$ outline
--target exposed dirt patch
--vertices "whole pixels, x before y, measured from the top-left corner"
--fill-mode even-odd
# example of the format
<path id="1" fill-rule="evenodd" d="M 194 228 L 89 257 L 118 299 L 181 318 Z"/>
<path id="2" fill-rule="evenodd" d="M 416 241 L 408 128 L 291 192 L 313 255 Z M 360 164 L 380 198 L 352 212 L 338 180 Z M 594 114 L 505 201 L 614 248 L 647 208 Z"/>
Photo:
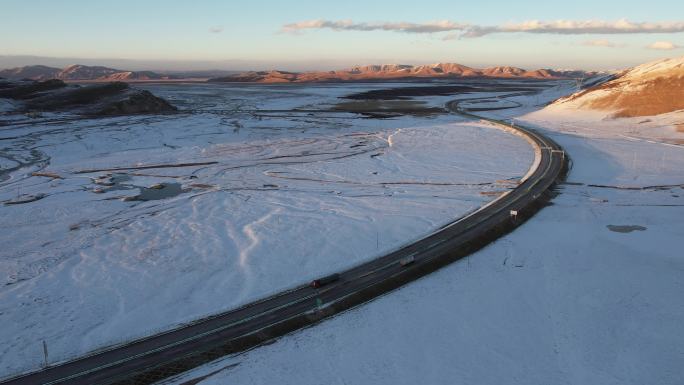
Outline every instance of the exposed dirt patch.
<path id="1" fill-rule="evenodd" d="M 181 185 L 177 183 L 165 183 L 152 186 L 148 188 L 141 188 L 141 193 L 133 198 L 139 201 L 144 201 L 161 200 L 171 198 L 179 195 L 188 191 L 188 190 L 183 189 Z"/>
<path id="2" fill-rule="evenodd" d="M 31 175 L 34 176 L 42 177 L 46 177 L 54 179 L 65 179 L 60 175 L 55 173 L 42 171 L 44 172 L 32 172 Z"/>
<path id="3" fill-rule="evenodd" d="M 651 63 L 622 73 L 612 80 L 560 100 L 556 103 L 574 102 L 578 107 L 615 112 L 609 117 L 616 118 L 624 118 L 646 116 L 652 116 L 684 109 L 684 71 L 680 65 L 661 63 L 655 69 L 648 67 Z"/>
<path id="4" fill-rule="evenodd" d="M 478 88 L 467 86 L 457 85 L 459 86 L 434 86 L 412 87 L 408 87 L 388 89 L 381 89 L 368 91 L 349 95 L 344 97 L 345 99 L 360 100 L 376 100 L 380 99 L 387 100 L 398 100 L 421 96 L 443 96 L 466 92 L 474 92 L 479 90 Z"/>
<path id="5" fill-rule="evenodd" d="M 14 198 L 3 202 L 6 206 L 12 205 L 16 205 L 29 203 L 42 199 L 46 197 L 46 195 L 41 193 L 42 194 L 34 194 L 36 195 L 28 194 L 23 194 L 18 196 Z"/>
<path id="6" fill-rule="evenodd" d="M 609 109 L 614 108 L 619 110 L 614 116 L 619 118 L 624 117 L 652 116 L 684 109 L 684 78 L 659 78 L 643 85 L 637 90 L 633 92 L 616 92 L 608 96 L 589 103 L 590 107 L 598 109 Z"/>
<path id="7" fill-rule="evenodd" d="M 358 113 L 373 113 L 377 112 L 384 113 L 410 114 L 417 115 L 433 114 L 438 113 L 443 113 L 444 109 L 436 107 L 428 107 L 425 102 L 405 100 L 395 100 L 391 101 L 383 100 L 361 100 L 338 103 L 332 110 Z"/>
<path id="8" fill-rule="evenodd" d="M 610 231 L 614 232 L 623 233 L 630 233 L 634 231 L 644 231 L 648 228 L 642 226 L 636 225 L 607 225 L 607 227 Z"/>

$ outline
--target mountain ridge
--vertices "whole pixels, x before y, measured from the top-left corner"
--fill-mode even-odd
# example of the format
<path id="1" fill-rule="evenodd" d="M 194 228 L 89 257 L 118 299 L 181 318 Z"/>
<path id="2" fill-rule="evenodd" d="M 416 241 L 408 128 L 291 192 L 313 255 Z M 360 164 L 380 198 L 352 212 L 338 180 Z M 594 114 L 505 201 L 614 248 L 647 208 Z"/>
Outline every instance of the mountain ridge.
<path id="1" fill-rule="evenodd" d="M 173 76 L 161 74 L 151 71 L 127 71 L 101 66 L 89 66 L 77 64 L 73 64 L 61 69 L 59 68 L 40 65 L 34 65 L 0 70 L 0 77 L 12 80 L 26 79 L 44 81 L 42 80 L 56 79 L 68 81 L 103 81 L 101 82 L 116 81 L 147 80 L 162 80 L 174 78 Z"/>
<path id="2" fill-rule="evenodd" d="M 649 116 L 672 112 L 684 109 L 684 57 L 665 59 L 643 64 L 621 72 L 612 79 L 608 81 L 556 101 L 550 107 L 554 109 L 586 109 L 606 113 L 609 118 Z"/>
<path id="3" fill-rule="evenodd" d="M 276 70 L 266 71 L 250 71 L 218 78 L 209 79 L 210 82 L 280 83 L 293 83 L 380 80 L 389 79 L 426 78 L 486 77 L 497 78 L 559 79 L 590 76 L 595 73 L 580 71 L 561 71 L 549 69 L 526 70 L 522 68 L 507 66 L 499 66 L 482 69 L 473 68 L 457 63 L 436 63 L 425 65 L 414 65 L 392 64 L 356 66 L 347 69 L 327 71 L 293 72 Z"/>
<path id="4" fill-rule="evenodd" d="M 271 83 L 302 83 L 372 81 L 410 79 L 467 78 L 485 77 L 490 78 L 562 79 L 593 76 L 593 72 L 545 69 L 527 70 L 522 68 L 509 66 L 498 66 L 481 69 L 471 67 L 456 63 L 435 63 L 424 65 L 388 64 L 355 66 L 350 68 L 325 71 L 292 72 L 279 70 L 261 71 L 250 71 L 210 78 L 208 82 Z M 57 79 L 67 81 L 141 81 L 183 79 L 179 75 L 149 71 L 130 71 L 101 66 L 90 66 L 75 64 L 62 68 L 34 65 L 0 70 L 0 78 L 15 80 L 23 79 L 38 80 Z"/>

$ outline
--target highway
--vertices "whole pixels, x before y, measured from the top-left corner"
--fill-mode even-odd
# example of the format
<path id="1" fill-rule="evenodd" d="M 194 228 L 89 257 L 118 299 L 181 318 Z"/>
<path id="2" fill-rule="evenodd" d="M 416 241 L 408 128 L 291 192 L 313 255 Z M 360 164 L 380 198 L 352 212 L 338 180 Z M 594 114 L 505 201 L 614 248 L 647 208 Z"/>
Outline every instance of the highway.
<path id="1" fill-rule="evenodd" d="M 533 130 L 491 119 L 486 119 L 459 108 L 457 100 L 447 104 L 447 108 L 453 112 L 478 120 L 488 120 L 524 136 L 537 148 L 537 167 L 514 189 L 477 211 L 446 226 L 418 241 L 392 253 L 339 273 L 339 279 L 319 288 L 302 286 L 218 315 L 166 332 L 135 341 L 68 362 L 0 382 L 5 385 L 68 384 L 148 384 L 188 370 L 228 354 L 240 352 L 312 324 L 359 305 L 417 279 L 470 254 L 518 226 L 546 204 L 551 195 L 551 188 L 563 177 L 567 164 L 567 158 L 561 148 L 553 141 Z M 411 263 L 405 265 L 399 262 L 407 258 Z"/>

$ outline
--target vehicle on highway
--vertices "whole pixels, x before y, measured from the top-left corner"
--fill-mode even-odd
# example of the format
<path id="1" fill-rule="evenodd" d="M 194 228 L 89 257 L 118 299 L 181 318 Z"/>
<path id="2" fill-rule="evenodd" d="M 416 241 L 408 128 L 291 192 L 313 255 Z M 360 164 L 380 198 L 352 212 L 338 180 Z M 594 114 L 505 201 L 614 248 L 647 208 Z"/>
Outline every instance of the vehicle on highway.
<path id="1" fill-rule="evenodd" d="M 415 262 L 415 256 L 413 255 L 411 255 L 400 259 L 399 264 L 402 266 L 406 266 L 411 264 Z"/>
<path id="2" fill-rule="evenodd" d="M 326 285 L 339 280 L 340 276 L 338 273 L 320 278 L 312 281 L 309 286 L 313 288 L 319 288 Z"/>

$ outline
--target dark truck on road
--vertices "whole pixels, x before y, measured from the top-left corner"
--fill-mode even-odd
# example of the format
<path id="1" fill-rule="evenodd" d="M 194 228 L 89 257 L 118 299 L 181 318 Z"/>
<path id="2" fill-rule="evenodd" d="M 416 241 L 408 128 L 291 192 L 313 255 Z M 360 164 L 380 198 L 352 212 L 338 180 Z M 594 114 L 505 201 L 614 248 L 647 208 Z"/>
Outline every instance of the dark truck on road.
<path id="1" fill-rule="evenodd" d="M 312 281 L 309 286 L 313 288 L 319 288 L 326 285 L 339 280 L 340 276 L 338 273 L 320 278 Z"/>

